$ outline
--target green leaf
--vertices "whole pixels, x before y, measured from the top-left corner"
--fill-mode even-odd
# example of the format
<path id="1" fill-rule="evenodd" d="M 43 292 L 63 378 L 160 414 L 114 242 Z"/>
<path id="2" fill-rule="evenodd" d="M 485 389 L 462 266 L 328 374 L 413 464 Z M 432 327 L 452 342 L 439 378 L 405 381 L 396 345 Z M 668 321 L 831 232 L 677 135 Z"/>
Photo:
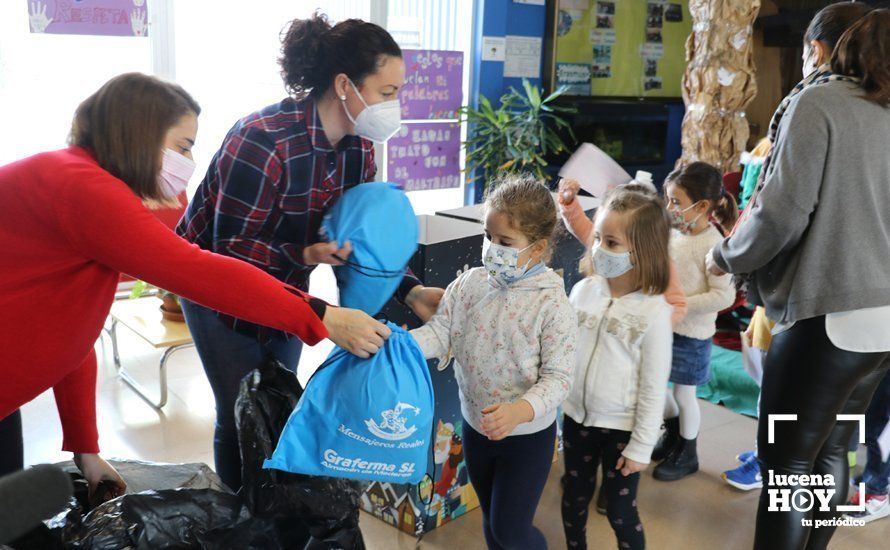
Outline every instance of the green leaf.
<path id="1" fill-rule="evenodd" d="M 128 299 L 136 299 L 141 297 L 148 287 L 147 283 L 141 280 L 137 280 L 134 284 Z"/>

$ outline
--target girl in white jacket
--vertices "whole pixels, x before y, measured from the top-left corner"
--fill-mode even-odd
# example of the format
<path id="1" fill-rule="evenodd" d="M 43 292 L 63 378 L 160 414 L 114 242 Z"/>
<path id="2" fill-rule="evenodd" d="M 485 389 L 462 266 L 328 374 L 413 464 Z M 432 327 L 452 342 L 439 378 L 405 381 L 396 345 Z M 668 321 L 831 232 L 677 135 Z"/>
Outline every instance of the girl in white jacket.
<path id="1" fill-rule="evenodd" d="M 547 188 L 532 178 L 512 178 L 501 181 L 485 202 L 483 267 L 469 270 L 448 286 L 437 313 L 425 327 L 411 331 L 427 358 L 443 357 L 450 348 L 453 354 L 463 416 L 463 444 L 469 477 L 478 495 L 483 514 L 484 534 L 489 548 L 546 549 L 546 541 L 532 521 L 552 464 L 556 439 L 556 410 L 568 393 L 572 378 L 576 329 L 575 315 L 567 299 L 562 278 L 543 263 L 557 219 L 556 204 Z"/>
<path id="2" fill-rule="evenodd" d="M 645 544 L 643 530 L 638 513 L 636 495 L 640 473 L 648 463 L 659 433 L 665 397 L 664 389 L 670 372 L 672 336 L 671 317 L 672 309 L 663 296 L 668 286 L 670 267 L 668 248 L 670 220 L 662 202 L 656 197 L 618 188 L 609 195 L 595 217 L 591 248 L 585 259 L 587 277 L 573 288 L 570 299 L 579 320 L 574 384 L 563 407 L 566 415 L 563 431 L 566 474 L 561 512 L 569 549 L 586 549 L 586 526 L 589 503 L 595 493 L 597 467 L 603 463 L 607 515 L 621 548 L 643 549 Z"/>

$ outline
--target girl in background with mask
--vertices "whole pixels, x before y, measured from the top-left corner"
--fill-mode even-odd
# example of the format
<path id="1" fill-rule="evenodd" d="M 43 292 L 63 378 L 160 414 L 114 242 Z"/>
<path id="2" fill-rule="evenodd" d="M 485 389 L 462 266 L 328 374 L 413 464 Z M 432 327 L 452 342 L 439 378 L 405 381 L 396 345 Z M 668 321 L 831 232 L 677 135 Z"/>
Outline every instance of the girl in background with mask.
<path id="1" fill-rule="evenodd" d="M 122 272 L 223 312 L 285 331 L 312 345 L 326 337 L 356 353 L 373 352 L 390 330 L 361 312 L 332 308 L 243 262 L 201 250 L 173 234 L 144 204 L 168 204 L 184 190 L 192 171 L 191 150 L 196 138 L 199 105 L 181 87 L 136 72 L 113 78 L 78 107 L 72 126 L 70 148 L 39 154 L 0 168 L 0 248 L 0 378 L 0 477 L 23 468 L 23 440 L 20 407 L 51 387 L 54 391 L 64 436 L 62 450 L 70 451 L 93 492 L 101 481 L 110 481 L 121 495 L 126 485 L 114 469 L 100 457 L 95 405 L 97 366 L 94 346 L 109 313 Z"/>
<path id="2" fill-rule="evenodd" d="M 428 359 L 444 356 L 450 348 L 454 356 L 464 424 L 463 443 L 469 477 L 479 497 L 483 515 L 484 534 L 489 548 L 518 548 L 537 550 L 547 548 L 543 534 L 531 524 L 551 467 L 555 448 L 557 408 L 570 390 L 574 357 L 576 319 L 565 293 L 563 278 L 545 265 L 549 242 L 557 221 L 556 207 L 547 187 L 530 177 L 513 176 L 499 180 L 485 201 L 483 267 L 471 269 L 449 285 L 436 315 L 424 327 L 411 331 Z"/>
<path id="3" fill-rule="evenodd" d="M 401 128 L 398 94 L 406 76 L 400 48 L 384 28 L 353 18 L 331 26 L 325 16 L 317 14 L 311 18 L 292 21 L 282 38 L 281 73 L 290 97 L 243 118 L 233 126 L 213 159 L 176 232 L 204 249 L 246 261 L 302 291 L 308 290 L 310 274 L 319 263 L 338 265 L 352 253 L 350 243 L 320 242 L 319 227 L 327 209 L 349 188 L 374 179 L 376 172 L 374 142 L 384 143 Z M 280 331 L 185 300 L 182 307 L 215 398 L 217 415 L 214 438 L 215 470 L 233 491 L 241 487 L 241 463 L 234 411 L 240 380 L 266 357 L 272 355 L 294 372 L 297 368 L 303 343 Z M 408 272 L 395 296 L 426 321 L 435 311 L 444 290 L 423 287 L 418 279 Z"/>
<path id="4" fill-rule="evenodd" d="M 705 262 L 710 249 L 724 238 L 712 221 L 723 227 L 732 227 L 738 215 L 735 199 L 724 190 L 719 169 L 702 162 L 694 162 L 669 174 L 665 184 L 666 196 L 674 227 L 670 243 L 671 256 L 679 271 L 679 278 L 687 297 L 687 316 L 674 329 L 672 368 L 670 378 L 674 388 L 668 389 L 664 413 L 666 430 L 652 456 L 653 460 L 663 460 L 654 470 L 653 477 L 663 481 L 676 481 L 699 470 L 696 446 L 701 414 L 695 388 L 709 381 L 711 339 L 716 331 L 717 314 L 734 303 L 736 292 L 729 276 L 713 276 L 707 272 Z"/>
<path id="5" fill-rule="evenodd" d="M 586 527 L 589 503 L 595 493 L 597 468 L 603 464 L 607 514 L 620 548 L 642 549 L 646 545 L 638 512 L 636 492 L 641 472 L 649 462 L 662 420 L 665 395 L 664 390 L 670 370 L 672 333 L 671 322 L 672 307 L 664 300 L 670 277 L 669 241 L 670 220 L 661 200 L 654 196 L 619 187 L 611 192 L 596 213 L 589 252 L 582 263 L 582 271 L 588 276 L 573 288 L 570 298 L 578 319 L 574 380 L 570 394 L 563 406 L 566 416 L 563 427 L 566 480 L 562 501 L 562 516 L 568 548 L 586 549 Z"/>

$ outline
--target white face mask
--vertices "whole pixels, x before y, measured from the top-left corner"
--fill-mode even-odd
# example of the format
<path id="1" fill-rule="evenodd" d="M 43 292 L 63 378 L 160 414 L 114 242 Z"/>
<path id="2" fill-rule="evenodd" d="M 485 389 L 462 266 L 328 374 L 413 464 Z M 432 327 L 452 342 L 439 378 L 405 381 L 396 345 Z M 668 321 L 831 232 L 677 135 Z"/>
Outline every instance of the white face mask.
<path id="1" fill-rule="evenodd" d="M 630 257 L 630 252 L 617 253 L 611 252 L 597 246 L 592 249 L 592 253 L 594 268 L 597 274 L 607 279 L 611 279 L 619 277 L 630 271 L 633 267 Z"/>
<path id="2" fill-rule="evenodd" d="M 483 264 L 489 275 L 493 279 L 503 286 L 507 286 L 523 277 L 529 266 L 531 259 L 523 266 L 518 265 L 520 254 L 532 246 L 533 244 L 521 249 L 517 249 L 493 243 L 489 239 L 485 238 L 483 244 L 482 254 Z"/>
<path id="3" fill-rule="evenodd" d="M 354 130 L 357 135 L 374 142 L 384 142 L 391 138 L 401 128 L 401 110 L 400 103 L 397 99 L 369 105 L 365 101 L 362 95 L 352 81 L 348 80 L 365 107 L 354 119 L 346 106 L 346 95 L 340 97 L 345 113 L 354 126 Z"/>
<path id="4" fill-rule="evenodd" d="M 186 190 L 189 181 L 194 173 L 196 166 L 194 161 L 168 148 L 164 150 L 162 160 L 162 167 L 158 177 L 158 182 L 165 197 L 169 198 L 173 198 L 177 197 Z"/>

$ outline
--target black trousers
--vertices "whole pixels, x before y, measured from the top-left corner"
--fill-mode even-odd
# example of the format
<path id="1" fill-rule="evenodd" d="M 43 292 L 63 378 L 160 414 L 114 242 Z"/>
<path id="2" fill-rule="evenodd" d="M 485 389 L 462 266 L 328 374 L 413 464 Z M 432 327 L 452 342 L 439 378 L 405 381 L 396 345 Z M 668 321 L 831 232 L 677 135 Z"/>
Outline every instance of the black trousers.
<path id="1" fill-rule="evenodd" d="M 16 411 L 3 419 L 0 419 L 0 477 L 10 474 L 23 469 L 24 462 L 22 424 L 20 411 Z"/>
<path id="2" fill-rule="evenodd" d="M 849 473 L 847 447 L 857 423 L 853 421 L 837 421 L 837 414 L 864 414 L 874 392 L 890 363 L 890 353 L 858 353 L 841 350 L 832 343 L 826 333 L 825 320 L 824 316 L 799 322 L 774 338 L 765 365 L 761 395 L 758 434 L 758 451 L 764 483 L 757 515 L 755 542 L 755 550 L 813 550 L 826 548 L 835 530 L 832 526 L 815 528 L 816 522 L 842 517 L 835 507 L 846 502 Z M 771 489 L 786 489 L 790 487 L 770 485 L 770 471 L 776 474 L 830 474 L 834 477 L 836 492 L 829 504 L 830 511 L 820 511 L 818 501 L 811 511 L 769 511 Z M 776 414 L 797 414 L 797 421 L 774 421 L 774 443 L 769 443 L 769 416 Z"/>
<path id="3" fill-rule="evenodd" d="M 596 491 L 596 478 L 598 466 L 603 463 L 603 486 L 606 497 L 607 517 L 616 536 L 619 548 L 638 550 L 645 548 L 645 538 L 637 507 L 637 490 L 640 478 L 639 472 L 626 477 L 615 469 L 620 456 L 630 439 L 631 433 L 626 431 L 583 426 L 565 415 L 563 429 L 564 456 L 566 473 L 561 507 L 564 530 L 569 549 L 587 549 L 586 532 L 589 505 Z"/>

